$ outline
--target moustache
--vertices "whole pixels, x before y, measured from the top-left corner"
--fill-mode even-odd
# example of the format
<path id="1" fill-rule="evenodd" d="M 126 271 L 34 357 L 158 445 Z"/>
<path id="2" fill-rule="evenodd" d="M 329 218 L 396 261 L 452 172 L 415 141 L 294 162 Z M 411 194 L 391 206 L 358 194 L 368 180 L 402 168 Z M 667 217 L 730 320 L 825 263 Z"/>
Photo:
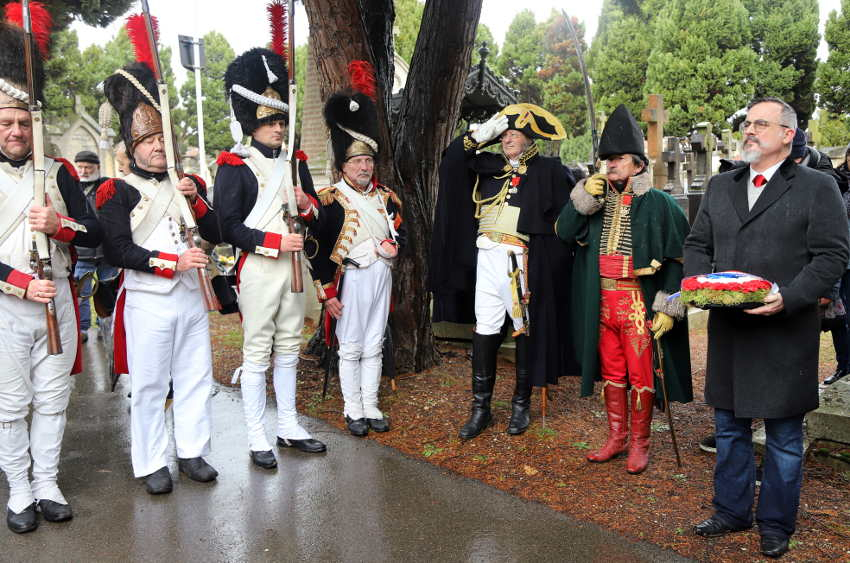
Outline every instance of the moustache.
<path id="1" fill-rule="evenodd" d="M 746 136 L 744 140 L 745 143 L 750 142 L 754 143 L 759 146 L 761 146 L 760 140 L 756 137 L 752 136 Z"/>

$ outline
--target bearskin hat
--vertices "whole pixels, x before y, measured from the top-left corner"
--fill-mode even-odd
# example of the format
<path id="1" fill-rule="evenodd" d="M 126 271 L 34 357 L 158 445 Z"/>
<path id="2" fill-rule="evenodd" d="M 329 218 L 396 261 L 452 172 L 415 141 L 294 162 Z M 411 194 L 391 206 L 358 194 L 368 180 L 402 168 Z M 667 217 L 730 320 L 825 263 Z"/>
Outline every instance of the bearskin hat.
<path id="1" fill-rule="evenodd" d="M 26 101 L 27 78 L 25 62 L 25 46 L 26 36 L 23 30 L 23 8 L 21 2 L 6 4 L 4 11 L 5 21 L 0 23 L 0 81 L 0 108 L 13 108 L 28 109 Z M 32 48 L 34 89 L 36 98 L 44 104 L 43 89 L 45 78 L 42 60 L 47 58 L 49 51 L 49 36 L 52 23 L 50 15 L 40 2 L 32 2 L 29 7 L 33 38 Z"/>
<path id="2" fill-rule="evenodd" d="M 336 169 L 341 170 L 344 162 L 353 157 L 366 155 L 376 157 L 379 149 L 377 142 L 378 134 L 378 121 L 377 108 L 371 99 L 365 94 L 351 90 L 345 90 L 331 95 L 324 106 L 324 116 L 329 130 Z"/>
<path id="3" fill-rule="evenodd" d="M 158 109 L 159 99 L 157 85 L 153 72 L 144 62 L 133 62 L 107 78 L 104 82 L 104 92 L 108 101 L 119 115 L 121 135 L 130 156 L 138 143 L 153 134 L 161 134 L 163 130 L 160 113 Z M 128 79 L 125 73 L 133 78 L 147 93 L 144 93 Z"/>
<path id="4" fill-rule="evenodd" d="M 254 48 L 244 53 L 231 62 L 225 73 L 225 94 L 230 99 L 235 117 L 241 126 L 244 134 L 249 135 L 261 125 L 272 121 L 288 119 L 288 75 L 284 59 L 278 54 L 265 48 Z"/>

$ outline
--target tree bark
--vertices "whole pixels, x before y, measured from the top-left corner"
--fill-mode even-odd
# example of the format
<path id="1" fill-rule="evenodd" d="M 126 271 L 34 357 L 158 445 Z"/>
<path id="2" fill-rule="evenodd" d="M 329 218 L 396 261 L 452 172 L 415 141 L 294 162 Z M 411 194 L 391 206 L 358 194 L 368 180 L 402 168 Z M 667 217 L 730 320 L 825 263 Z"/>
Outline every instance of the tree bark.
<path id="1" fill-rule="evenodd" d="M 397 297 L 393 323 L 396 334 L 396 361 L 399 366 L 417 371 L 431 367 L 436 361 L 433 332 L 430 320 L 430 295 L 425 286 L 438 184 L 438 169 L 442 152 L 451 139 L 458 121 L 462 96 L 481 8 L 481 0 L 429 0 L 426 4 L 393 136 L 394 158 L 398 190 L 404 206 L 404 216 L 408 231 L 408 244 L 394 272 L 394 287 Z"/>
<path id="2" fill-rule="evenodd" d="M 426 288 L 428 261 L 438 180 L 437 175 L 441 154 L 450 140 L 458 121 L 461 101 L 482 0 L 427 0 L 395 129 L 390 132 L 389 105 L 393 76 L 392 28 L 394 17 L 393 0 L 338 0 L 334 2 L 304 0 L 310 25 L 311 43 L 320 78 L 321 95 L 324 100 L 333 92 L 350 86 L 347 69 L 348 62 L 355 59 L 370 60 L 375 67 L 378 90 L 378 111 L 381 129 L 377 177 L 396 190 L 403 202 L 403 214 L 408 232 L 408 241 L 393 275 L 394 307 L 393 322 L 396 362 L 399 371 L 421 371 L 434 365 L 437 360 L 430 318 L 430 296 Z"/>

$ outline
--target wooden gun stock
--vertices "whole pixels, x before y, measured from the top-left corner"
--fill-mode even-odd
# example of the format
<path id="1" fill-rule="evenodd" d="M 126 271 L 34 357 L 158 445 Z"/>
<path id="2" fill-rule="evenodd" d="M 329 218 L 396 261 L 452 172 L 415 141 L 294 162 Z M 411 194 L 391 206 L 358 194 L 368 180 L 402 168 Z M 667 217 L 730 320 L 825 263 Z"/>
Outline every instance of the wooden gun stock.
<path id="1" fill-rule="evenodd" d="M 291 293 L 303 293 L 302 259 L 302 255 L 301 251 L 293 251 L 291 254 L 292 274 L 291 285 Z M 287 221 L 290 232 L 296 234 L 302 234 L 301 222 L 291 215 L 287 213 Z"/>

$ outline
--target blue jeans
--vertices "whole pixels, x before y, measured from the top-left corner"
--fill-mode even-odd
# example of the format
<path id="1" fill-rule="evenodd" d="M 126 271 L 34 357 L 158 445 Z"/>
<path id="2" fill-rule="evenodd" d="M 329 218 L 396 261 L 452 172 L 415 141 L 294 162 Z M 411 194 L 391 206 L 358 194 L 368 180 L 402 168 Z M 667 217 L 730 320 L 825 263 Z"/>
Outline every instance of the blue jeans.
<path id="1" fill-rule="evenodd" d="M 110 265 L 103 261 L 89 261 L 79 260 L 76 264 L 74 272 L 74 278 L 78 280 L 88 273 L 95 272 L 98 280 L 111 280 L 118 276 L 118 269 Z M 91 322 L 91 318 L 90 299 L 92 295 L 92 287 L 91 278 L 88 278 L 85 282 L 80 290 L 79 300 L 80 322 L 80 331 L 85 332 L 90 328 Z"/>
<path id="2" fill-rule="evenodd" d="M 799 502 L 802 473 L 803 450 L 802 415 L 778 419 L 765 419 L 766 439 L 762 481 L 756 513 L 756 519 L 761 535 L 786 538 L 794 533 Z M 755 465 L 752 442 L 751 418 L 735 418 L 733 411 L 715 408 L 715 417 L 717 452 L 714 480 L 715 492 L 713 502 L 716 515 L 728 525 L 736 527 L 750 527 L 753 522 L 752 508 L 755 494 Z"/>

